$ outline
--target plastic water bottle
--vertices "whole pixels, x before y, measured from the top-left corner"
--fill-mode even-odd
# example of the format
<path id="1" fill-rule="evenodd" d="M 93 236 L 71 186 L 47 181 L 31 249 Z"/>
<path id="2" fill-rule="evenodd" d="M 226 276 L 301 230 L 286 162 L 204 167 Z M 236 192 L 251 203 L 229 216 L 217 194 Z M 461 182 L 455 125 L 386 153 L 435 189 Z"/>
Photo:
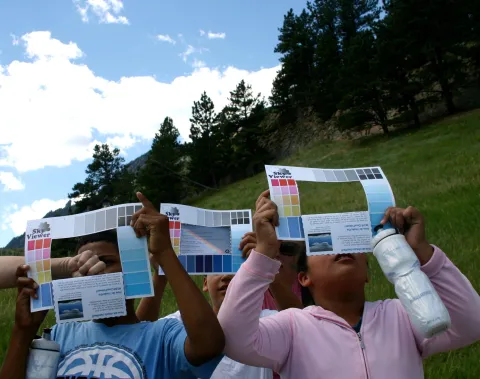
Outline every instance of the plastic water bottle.
<path id="1" fill-rule="evenodd" d="M 386 277 L 394 285 L 397 296 L 406 311 L 413 326 L 424 338 L 430 338 L 443 332 L 450 327 L 451 321 L 449 313 L 426 274 L 420 268 L 420 263 L 413 250 L 407 242 L 404 236 L 395 229 L 391 228 L 383 230 L 380 225 L 375 231 L 381 230 L 374 237 L 372 241 L 373 253 Z"/>
<path id="2" fill-rule="evenodd" d="M 51 340 L 51 329 L 44 329 L 42 338 L 33 340 L 30 349 L 27 366 L 26 379 L 55 379 L 57 375 L 58 364 L 60 355 L 60 345 L 54 341 Z"/>

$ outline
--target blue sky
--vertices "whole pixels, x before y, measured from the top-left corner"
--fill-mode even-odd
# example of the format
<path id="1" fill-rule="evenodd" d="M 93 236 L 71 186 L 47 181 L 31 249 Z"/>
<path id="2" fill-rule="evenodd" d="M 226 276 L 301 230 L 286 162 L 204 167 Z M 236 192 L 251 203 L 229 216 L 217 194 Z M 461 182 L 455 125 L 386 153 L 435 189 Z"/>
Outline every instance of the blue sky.
<path id="1" fill-rule="evenodd" d="M 127 162 L 146 152 L 161 121 L 167 116 L 172 117 L 183 138 L 188 138 L 191 105 L 205 89 L 219 110 L 225 105 L 229 93 L 242 78 L 267 97 L 270 93 L 271 83 L 279 66 L 278 56 L 273 52 L 284 15 L 291 6 L 297 13 L 306 5 L 304 0 L 225 1 L 215 0 L 204 2 L 180 0 L 173 1 L 121 0 L 17 0 L 0 3 L 0 142 L 0 248 L 14 236 L 23 232 L 27 220 L 38 218 L 50 210 L 63 206 L 74 183 L 82 180 L 95 143 L 104 142 L 120 148 Z"/>

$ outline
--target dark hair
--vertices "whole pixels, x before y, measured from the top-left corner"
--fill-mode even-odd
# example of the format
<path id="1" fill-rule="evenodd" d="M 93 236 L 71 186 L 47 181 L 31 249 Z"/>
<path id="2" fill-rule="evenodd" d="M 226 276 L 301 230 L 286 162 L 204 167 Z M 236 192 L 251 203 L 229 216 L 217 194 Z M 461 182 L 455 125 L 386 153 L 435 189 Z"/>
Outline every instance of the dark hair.
<path id="1" fill-rule="evenodd" d="M 119 251 L 118 241 L 117 237 L 117 233 L 115 229 L 109 230 L 97 233 L 86 235 L 79 238 L 76 249 L 77 254 L 80 248 L 87 244 L 91 243 L 102 242 L 110 243 L 116 247 L 117 251 Z"/>
<path id="2" fill-rule="evenodd" d="M 297 271 L 298 273 L 303 272 L 307 272 L 308 270 L 308 264 L 307 260 L 306 249 L 303 249 L 298 256 L 297 263 Z M 302 303 L 304 307 L 310 306 L 315 304 L 313 297 L 308 287 L 301 286 L 301 297 Z"/>
<path id="3" fill-rule="evenodd" d="M 281 255 L 290 256 L 297 256 L 302 253 L 305 249 L 305 245 L 304 242 L 303 242 L 282 241 L 280 245 L 279 251 Z"/>

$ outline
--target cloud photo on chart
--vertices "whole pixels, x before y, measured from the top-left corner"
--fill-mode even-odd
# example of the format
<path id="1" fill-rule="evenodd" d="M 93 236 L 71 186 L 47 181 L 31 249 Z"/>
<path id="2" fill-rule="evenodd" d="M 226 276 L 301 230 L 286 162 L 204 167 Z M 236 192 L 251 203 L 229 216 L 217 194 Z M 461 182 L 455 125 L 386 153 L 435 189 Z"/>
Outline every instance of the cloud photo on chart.
<path id="1" fill-rule="evenodd" d="M 66 167 L 74 161 L 84 161 L 90 158 L 95 144 L 108 141 L 122 149 L 127 149 L 142 141 L 150 143 L 164 118 L 171 117 L 179 130 L 183 140 L 189 141 L 191 108 L 193 102 L 198 100 L 205 89 L 213 101 L 219 112 L 228 102 L 229 94 L 242 79 L 251 84 L 254 92 L 268 98 L 271 93 L 272 83 L 280 66 L 249 71 L 230 66 L 226 67 L 209 67 L 197 58 L 192 64 L 192 72 L 175 78 L 169 82 L 160 82 L 153 75 L 121 77 L 117 80 L 110 80 L 95 74 L 86 62 L 86 55 L 74 41 L 61 41 L 53 37 L 49 31 L 35 31 L 22 36 L 16 49 L 23 49 L 24 58 L 0 66 L 0 125 L 6 125 L 0 136 L 0 171 L 7 171 L 14 167 L 19 174 L 49 166 Z M 188 59 L 199 51 L 189 44 L 183 54 Z"/>

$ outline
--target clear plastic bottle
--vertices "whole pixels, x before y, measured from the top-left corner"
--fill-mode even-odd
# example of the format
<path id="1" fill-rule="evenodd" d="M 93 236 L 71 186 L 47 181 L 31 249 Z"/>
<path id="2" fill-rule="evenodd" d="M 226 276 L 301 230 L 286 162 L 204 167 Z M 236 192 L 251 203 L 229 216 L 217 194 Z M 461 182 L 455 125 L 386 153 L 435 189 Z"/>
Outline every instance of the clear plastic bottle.
<path id="1" fill-rule="evenodd" d="M 27 366 L 26 379 L 55 379 L 57 375 L 58 364 L 60 355 L 60 345 L 54 341 L 51 340 L 51 329 L 44 329 L 42 338 L 33 340 L 30 349 Z"/>
<path id="2" fill-rule="evenodd" d="M 396 229 L 390 228 L 385 230 L 376 228 L 377 233 L 372 240 L 373 253 L 387 278 L 394 285 L 397 296 L 407 313 L 413 326 L 425 338 L 430 338 L 443 332 L 450 327 L 451 321 L 449 313 L 426 274 L 420 268 L 420 263 L 414 252 L 403 235 L 398 233 Z"/>

